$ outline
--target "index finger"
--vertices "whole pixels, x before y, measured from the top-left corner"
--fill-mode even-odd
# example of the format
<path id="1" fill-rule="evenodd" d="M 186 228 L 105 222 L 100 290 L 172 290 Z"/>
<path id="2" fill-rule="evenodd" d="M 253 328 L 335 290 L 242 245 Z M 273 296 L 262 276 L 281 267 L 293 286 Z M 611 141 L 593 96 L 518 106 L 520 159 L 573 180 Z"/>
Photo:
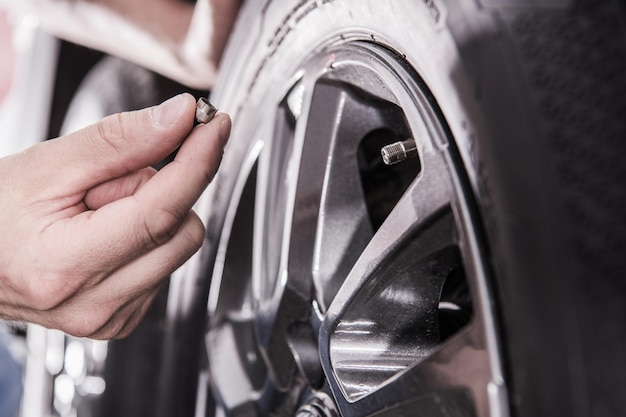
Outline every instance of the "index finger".
<path id="1" fill-rule="evenodd" d="M 105 265 L 107 269 L 115 269 L 129 262 L 133 259 L 170 240 L 216 172 L 230 131 L 230 119 L 226 114 L 219 114 L 209 124 L 196 127 L 182 145 L 174 161 L 158 172 L 139 189 L 134 195 L 118 200 L 99 209 L 67 221 L 73 222 L 72 233 L 74 242 L 80 249 L 85 257 L 94 260 L 92 267 L 96 270 Z"/>
<path id="2" fill-rule="evenodd" d="M 162 214 L 167 213 L 180 220 L 187 214 L 214 176 L 220 164 L 224 147 L 230 133 L 231 123 L 229 116 L 223 113 L 217 115 L 209 124 L 196 127 L 180 148 L 174 160 L 163 168 L 141 188 L 137 192 L 134 197 L 142 207 L 151 208 L 146 219 L 146 226 L 159 231 Z"/>
<path id="3" fill-rule="evenodd" d="M 95 124 L 60 138 L 39 144 L 31 150 L 32 155 L 30 161 L 40 169 L 24 169 L 26 174 L 38 175 L 42 166 L 56 175 L 44 178 L 49 189 L 74 192 L 87 190 L 102 183 L 159 162 L 172 152 L 185 140 L 192 128 L 195 109 L 195 99 L 188 92 L 174 97 L 157 106 L 136 111 L 120 113 L 108 117 Z"/>

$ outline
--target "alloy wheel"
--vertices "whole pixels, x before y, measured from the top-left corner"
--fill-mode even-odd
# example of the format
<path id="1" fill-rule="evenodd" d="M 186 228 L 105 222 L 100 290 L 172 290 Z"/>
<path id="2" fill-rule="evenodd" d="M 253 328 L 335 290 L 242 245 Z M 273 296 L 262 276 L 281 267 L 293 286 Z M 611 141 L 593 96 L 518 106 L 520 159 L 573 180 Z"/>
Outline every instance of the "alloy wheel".
<path id="1" fill-rule="evenodd" d="M 399 55 L 371 42 L 347 42 L 312 54 L 309 60 L 270 93 L 267 102 L 245 130 L 252 133 L 227 213 L 209 294 L 207 349 L 218 408 L 228 415 L 255 414 L 347 416 L 406 414 L 418 407 L 426 415 L 507 416 L 508 404 L 497 340 L 497 329 L 477 211 L 450 132 L 427 87 Z M 380 148 L 399 142 L 415 146 L 415 154 L 392 166 L 384 164 Z"/>

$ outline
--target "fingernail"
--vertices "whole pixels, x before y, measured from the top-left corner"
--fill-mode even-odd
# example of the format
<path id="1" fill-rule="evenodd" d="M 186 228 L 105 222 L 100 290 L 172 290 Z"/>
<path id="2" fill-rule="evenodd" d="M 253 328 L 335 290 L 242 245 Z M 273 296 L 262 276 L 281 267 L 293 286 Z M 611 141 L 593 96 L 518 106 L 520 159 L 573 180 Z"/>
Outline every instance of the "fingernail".
<path id="1" fill-rule="evenodd" d="M 224 118 L 223 116 L 220 125 L 219 132 L 222 143 L 226 143 L 230 135 L 231 127 L 231 120 L 230 118 L 227 114 Z"/>
<path id="2" fill-rule="evenodd" d="M 182 111 L 184 101 L 181 93 L 165 101 L 152 109 L 152 117 L 154 124 L 158 127 L 168 127 L 174 124 L 178 120 L 179 116 Z"/>

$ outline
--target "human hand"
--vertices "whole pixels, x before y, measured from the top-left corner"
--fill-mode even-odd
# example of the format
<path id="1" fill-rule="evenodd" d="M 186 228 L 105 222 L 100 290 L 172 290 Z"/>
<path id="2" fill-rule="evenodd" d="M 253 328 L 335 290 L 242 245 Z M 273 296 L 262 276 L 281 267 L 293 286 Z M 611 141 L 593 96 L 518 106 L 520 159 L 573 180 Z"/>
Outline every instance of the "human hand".
<path id="1" fill-rule="evenodd" d="M 114 115 L 75 133 L 36 145 L 23 152 L 0 160 L 0 315 L 7 319 L 32 322 L 59 329 L 76 336 L 106 339 L 125 336 L 138 324 L 167 276 L 199 249 L 205 236 L 203 224 L 191 208 L 216 173 L 230 130 L 230 118 L 220 113 L 210 123 L 192 128 L 196 103 L 191 95 L 183 94 L 167 101 L 158 107 Z M 180 146 L 175 160 L 157 172 L 151 167 Z"/>

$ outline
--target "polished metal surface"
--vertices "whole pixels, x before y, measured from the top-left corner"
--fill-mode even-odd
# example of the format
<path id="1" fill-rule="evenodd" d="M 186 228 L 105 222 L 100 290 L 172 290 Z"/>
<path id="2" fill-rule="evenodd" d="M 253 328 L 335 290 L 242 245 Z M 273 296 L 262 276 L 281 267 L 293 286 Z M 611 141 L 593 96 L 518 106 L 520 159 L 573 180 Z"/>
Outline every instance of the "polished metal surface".
<path id="1" fill-rule="evenodd" d="M 417 157 L 418 155 L 416 145 L 414 140 L 408 139 L 410 140 L 401 141 L 393 143 L 389 145 L 384 146 L 381 150 L 381 155 L 385 164 L 388 165 L 392 165 L 403 161 L 411 157 Z"/>
<path id="2" fill-rule="evenodd" d="M 433 100 L 417 75 L 398 62 L 396 56 L 372 44 L 354 42 L 315 54 L 280 86 L 274 86 L 254 118 L 235 128 L 230 143 L 241 144 L 242 138 L 254 138 L 242 153 L 241 168 L 230 197 L 209 296 L 209 328 L 205 339 L 218 407 L 225 415 L 267 415 L 280 410 L 281 415 L 322 416 L 306 399 L 325 394 L 342 416 L 409 415 L 418 407 L 426 417 L 452 415 L 490 417 L 506 415 L 506 391 L 503 384 L 480 243 L 475 232 L 471 193 L 464 187 L 464 174 Z M 392 137 L 414 137 L 414 157 L 388 167 L 381 159 L 381 150 Z"/>
<path id="3" fill-rule="evenodd" d="M 218 110 L 212 103 L 210 103 L 208 99 L 202 97 L 197 100 L 195 118 L 198 123 L 204 124 L 210 122 L 216 114 Z"/>

